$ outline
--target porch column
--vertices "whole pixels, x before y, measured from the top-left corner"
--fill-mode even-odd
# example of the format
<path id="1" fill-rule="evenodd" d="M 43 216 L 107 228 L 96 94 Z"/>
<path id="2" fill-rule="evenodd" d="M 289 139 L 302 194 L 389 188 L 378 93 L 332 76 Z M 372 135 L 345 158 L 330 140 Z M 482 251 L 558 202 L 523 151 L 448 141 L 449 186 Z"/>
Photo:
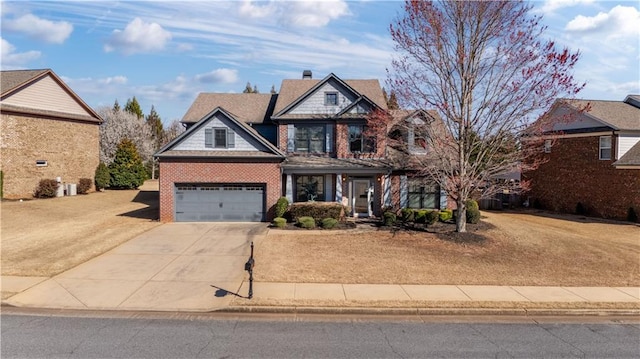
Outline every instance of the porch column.
<path id="1" fill-rule="evenodd" d="M 400 175 L 400 204 L 401 208 L 407 208 L 408 206 L 408 182 L 407 177 L 406 175 L 402 175 L 401 177 Z"/>
<path id="2" fill-rule="evenodd" d="M 341 173 L 337 173 L 336 175 L 335 192 L 336 193 L 335 197 L 335 201 L 339 203 L 342 203 L 342 175 Z"/>
<path id="3" fill-rule="evenodd" d="M 391 207 L 391 179 L 389 174 L 385 174 L 383 178 L 384 178 L 383 183 L 383 202 L 385 207 Z"/>
<path id="4" fill-rule="evenodd" d="M 285 195 L 289 203 L 293 203 L 293 191 L 292 180 L 292 176 L 291 174 L 287 174 L 285 188 Z"/>

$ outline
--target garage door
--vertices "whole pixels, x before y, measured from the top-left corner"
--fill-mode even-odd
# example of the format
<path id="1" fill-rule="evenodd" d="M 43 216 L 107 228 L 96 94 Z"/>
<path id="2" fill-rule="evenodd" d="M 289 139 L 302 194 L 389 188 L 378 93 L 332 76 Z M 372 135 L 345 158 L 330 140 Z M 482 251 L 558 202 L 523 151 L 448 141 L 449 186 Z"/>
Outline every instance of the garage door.
<path id="1" fill-rule="evenodd" d="M 259 222 L 265 220 L 264 205 L 264 185 L 204 184 L 175 184 L 175 220 L 179 222 L 197 222 L 201 221 L 212 222 Z"/>

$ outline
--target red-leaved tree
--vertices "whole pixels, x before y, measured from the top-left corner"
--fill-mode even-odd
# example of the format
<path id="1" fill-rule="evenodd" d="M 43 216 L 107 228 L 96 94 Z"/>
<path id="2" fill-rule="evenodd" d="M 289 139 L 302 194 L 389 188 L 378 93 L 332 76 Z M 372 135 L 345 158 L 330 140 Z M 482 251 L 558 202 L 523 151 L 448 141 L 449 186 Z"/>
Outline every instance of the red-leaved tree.
<path id="1" fill-rule="evenodd" d="M 539 163 L 532 159 L 544 147 L 533 143 L 545 129 L 551 128 L 541 115 L 558 97 L 573 98 L 585 85 L 573 79 L 572 70 L 579 58 L 579 53 L 557 47 L 554 42 L 543 38 L 545 27 L 541 23 L 541 17 L 530 14 L 531 6 L 519 1 L 405 1 L 403 13 L 389 26 L 396 52 L 389 73 L 388 86 L 398 97 L 402 109 L 435 109 L 447 131 L 442 131 L 442 126 L 426 126 L 423 130 L 426 134 L 429 152 L 416 169 L 421 175 L 435 180 L 457 203 L 457 232 L 466 232 L 466 200 L 473 196 L 488 197 L 510 185 L 495 179 L 508 172 L 530 169 Z"/>

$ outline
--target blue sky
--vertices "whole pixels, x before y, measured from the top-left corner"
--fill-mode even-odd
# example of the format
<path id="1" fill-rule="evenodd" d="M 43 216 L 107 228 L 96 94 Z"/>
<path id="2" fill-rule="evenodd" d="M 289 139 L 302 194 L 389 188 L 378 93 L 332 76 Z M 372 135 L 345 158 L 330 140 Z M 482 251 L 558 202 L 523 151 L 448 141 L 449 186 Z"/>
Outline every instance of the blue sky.
<path id="1" fill-rule="evenodd" d="M 303 70 L 312 69 L 315 78 L 321 78 L 332 72 L 342 78 L 377 78 L 384 84 L 393 46 L 388 33 L 389 24 L 402 9 L 402 1 L 332 1 L 177 1 L 1 1 L 1 66 L 3 70 L 51 68 L 92 107 L 111 106 L 116 98 L 122 104 L 135 94 L 146 115 L 153 104 L 165 123 L 181 118 L 199 92 L 241 92 L 248 81 L 256 85 L 261 92 L 268 92 L 274 84 L 277 90 L 283 78 L 300 78 Z M 549 0 L 532 2 L 535 13 L 543 15 L 543 23 L 548 26 L 547 36 L 560 44 L 582 52 L 582 57 L 575 71 L 575 78 L 588 84 L 578 97 L 590 99 L 623 100 L 628 93 L 640 94 L 640 1 Z"/>

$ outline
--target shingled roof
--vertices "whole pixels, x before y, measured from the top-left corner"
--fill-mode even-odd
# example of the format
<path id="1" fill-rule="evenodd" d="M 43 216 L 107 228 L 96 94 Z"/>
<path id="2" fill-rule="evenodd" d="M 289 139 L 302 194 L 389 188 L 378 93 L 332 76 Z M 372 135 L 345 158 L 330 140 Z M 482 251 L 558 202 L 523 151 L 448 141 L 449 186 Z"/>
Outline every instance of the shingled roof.
<path id="1" fill-rule="evenodd" d="M 1 96 L 3 97 L 24 85 L 41 76 L 52 71 L 49 69 L 38 69 L 34 70 L 14 70 L 2 71 L 0 78 Z"/>
<path id="2" fill-rule="evenodd" d="M 572 100 L 568 103 L 577 108 L 584 108 L 588 103 L 590 107 L 586 114 L 596 119 L 615 130 L 640 130 L 640 109 L 629 102 L 629 98 L 640 97 L 636 95 L 627 96 L 627 101 L 582 100 Z"/>
<path id="3" fill-rule="evenodd" d="M 271 111 L 275 102 L 276 95 L 272 94 L 242 93 L 200 93 L 196 99 L 182 119 L 182 123 L 196 123 L 218 106 L 233 115 L 235 119 L 245 123 L 262 123 L 270 118 Z"/>

